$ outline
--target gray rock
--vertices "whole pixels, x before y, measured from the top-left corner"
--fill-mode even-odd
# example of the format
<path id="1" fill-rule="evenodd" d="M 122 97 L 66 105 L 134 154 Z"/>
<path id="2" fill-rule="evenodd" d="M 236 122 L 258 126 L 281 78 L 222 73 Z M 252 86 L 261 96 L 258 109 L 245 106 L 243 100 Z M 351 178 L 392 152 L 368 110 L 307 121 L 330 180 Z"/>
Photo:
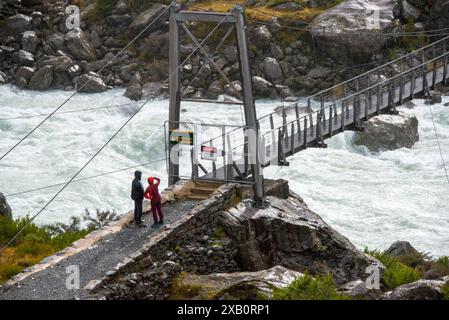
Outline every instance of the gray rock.
<path id="1" fill-rule="evenodd" d="M 268 297 L 272 296 L 273 289 L 278 288 L 282 288 L 287 286 L 296 279 L 302 277 L 302 273 L 285 268 L 281 266 L 275 266 L 269 269 L 253 272 L 220 273 L 203 275 L 186 274 L 180 281 L 181 286 L 198 288 L 195 297 L 189 297 L 189 299 L 207 299 L 220 300 L 224 299 L 231 300 L 255 300 L 259 299 L 261 295 Z"/>
<path id="2" fill-rule="evenodd" d="M 78 88 L 82 88 L 79 92 L 86 93 L 97 93 L 106 91 L 108 88 L 104 82 L 99 75 L 93 72 L 89 72 L 88 74 L 82 74 L 78 79 L 77 83 L 76 83 Z"/>
<path id="3" fill-rule="evenodd" d="M 92 61 L 96 59 L 96 54 L 94 49 L 83 32 L 81 31 L 76 32 L 74 31 L 69 31 L 65 36 L 66 46 L 73 56 L 80 60 Z"/>
<path id="4" fill-rule="evenodd" d="M 115 27 L 122 26 L 127 26 L 131 23 L 132 19 L 132 18 L 129 14 L 126 14 L 122 15 L 113 15 L 106 17 L 106 20 L 108 24 Z"/>
<path id="5" fill-rule="evenodd" d="M 66 51 L 67 49 L 65 42 L 64 35 L 59 33 L 57 33 L 49 36 L 47 39 L 48 44 L 55 50 L 61 50 Z"/>
<path id="6" fill-rule="evenodd" d="M 441 300 L 442 296 L 441 291 L 442 287 L 445 283 L 444 281 L 436 280 L 419 280 L 409 284 L 402 285 L 387 293 L 383 295 L 382 299 L 385 300 Z"/>
<path id="7" fill-rule="evenodd" d="M 99 49 L 102 45 L 102 43 L 101 39 L 98 34 L 94 29 L 90 34 L 89 36 L 90 42 L 95 49 Z"/>
<path id="8" fill-rule="evenodd" d="M 360 132 L 356 132 L 353 142 L 356 145 L 365 145 L 369 150 L 377 152 L 388 150 L 393 150 L 405 147 L 410 148 L 419 140 L 418 127 L 418 121 L 416 117 L 403 113 L 399 113 L 399 115 L 391 115 L 387 114 L 374 117 L 363 124 L 364 131 Z"/>
<path id="9" fill-rule="evenodd" d="M 238 61 L 238 52 L 236 47 L 234 46 L 229 46 L 225 48 L 223 52 L 224 57 L 232 64 Z"/>
<path id="10" fill-rule="evenodd" d="M 352 281 L 345 284 L 340 287 L 339 287 L 338 291 L 343 294 L 348 296 L 355 297 L 360 297 L 366 295 L 368 292 L 365 282 L 359 279 L 358 280 Z"/>
<path id="11" fill-rule="evenodd" d="M 17 14 L 15 15 L 7 18 L 4 22 L 4 27 L 7 34 L 18 35 L 30 29 L 32 18 L 26 15 L 22 14 Z"/>
<path id="12" fill-rule="evenodd" d="M 441 104 L 442 103 L 442 99 L 441 95 L 435 92 L 436 91 L 432 91 L 431 90 L 430 95 L 426 100 L 425 103 L 431 105 L 437 104 Z"/>
<path id="13" fill-rule="evenodd" d="M 272 83 L 261 77 L 257 76 L 253 76 L 252 78 L 253 86 L 256 96 L 263 97 L 268 97 L 272 91 L 273 87 Z"/>
<path id="14" fill-rule="evenodd" d="M 46 90 L 50 88 L 53 80 L 53 66 L 49 65 L 46 65 L 39 69 L 32 77 L 29 83 L 29 89 L 34 90 Z"/>
<path id="15" fill-rule="evenodd" d="M 12 212 L 11 208 L 8 203 L 7 204 L 6 198 L 3 193 L 0 192 L 0 215 L 1 217 L 5 217 L 11 219 L 12 219 Z"/>
<path id="16" fill-rule="evenodd" d="M 272 57 L 278 60 L 282 60 L 284 57 L 284 53 L 281 47 L 278 45 L 272 42 L 270 50 L 271 54 Z"/>
<path id="17" fill-rule="evenodd" d="M 13 58 L 13 60 L 17 63 L 22 66 L 30 66 L 34 64 L 34 56 L 30 53 L 26 51 L 22 50 L 17 51 L 19 52 L 14 53 Z"/>
<path id="18" fill-rule="evenodd" d="M 242 95 L 243 91 L 242 83 L 238 80 L 231 82 L 231 85 L 227 84 L 225 87 L 225 93 L 230 96 L 236 97 L 240 97 Z"/>
<path id="19" fill-rule="evenodd" d="M 17 87 L 19 87 L 21 89 L 25 89 L 27 85 L 27 80 L 25 78 L 21 77 L 20 77 L 16 79 L 16 83 Z"/>
<path id="20" fill-rule="evenodd" d="M 298 3 L 294 2 L 286 2 L 277 5 L 273 7 L 274 9 L 282 11 L 296 11 L 304 8 L 304 6 Z"/>
<path id="21" fill-rule="evenodd" d="M 27 31 L 23 33 L 22 38 L 22 46 L 23 50 L 27 51 L 33 54 L 35 54 L 38 46 L 40 42 L 40 40 L 35 31 Z"/>
<path id="22" fill-rule="evenodd" d="M 48 57 L 47 59 L 43 60 L 38 63 L 39 67 L 45 66 L 46 65 L 50 65 L 54 67 L 54 70 L 59 70 L 66 71 L 76 63 L 70 58 L 66 56 L 60 56 L 58 57 Z"/>
<path id="23" fill-rule="evenodd" d="M 16 71 L 14 76 L 17 82 L 19 78 L 23 78 L 24 79 L 28 82 L 31 78 L 35 72 L 35 69 L 30 67 L 19 67 Z"/>
<path id="24" fill-rule="evenodd" d="M 161 84 L 162 83 L 156 82 L 148 82 L 150 83 L 145 83 L 142 87 L 142 98 L 145 99 L 156 98 L 162 95 L 164 89 Z"/>
<path id="25" fill-rule="evenodd" d="M 266 57 L 264 61 L 264 72 L 267 79 L 273 81 L 279 80 L 283 78 L 283 74 L 282 69 L 279 63 L 276 59 L 270 57 Z"/>
<path id="26" fill-rule="evenodd" d="M 152 26 L 145 31 L 146 35 L 160 29 L 165 22 L 169 18 L 169 13 L 168 11 L 160 18 L 156 21 L 155 20 L 168 6 L 161 4 L 157 3 L 154 4 L 148 9 L 138 15 L 132 22 L 129 27 L 133 35 L 136 35 L 143 31 L 149 24 L 149 23 L 154 22 Z"/>
<path id="27" fill-rule="evenodd" d="M 300 272 L 308 272 L 313 275 L 331 273 L 338 285 L 354 280 L 367 278 L 366 268 L 371 265 L 377 265 L 380 269 L 384 269 L 380 262 L 357 249 L 349 240 L 330 227 L 316 214 L 307 207 L 299 196 L 292 194 L 286 199 L 267 196 L 267 209 L 255 208 L 250 200 L 245 200 L 221 214 L 220 224 L 225 232 L 235 243 L 238 249 L 238 259 L 240 267 L 246 270 L 263 270 L 278 265 Z"/>
<path id="28" fill-rule="evenodd" d="M 119 14 L 124 14 L 128 12 L 129 11 L 129 7 L 127 2 L 123 0 L 119 0 L 116 4 L 114 8 L 115 11 Z"/>
<path id="29" fill-rule="evenodd" d="M 266 26 L 260 26 L 255 29 L 253 33 L 253 41 L 257 48 L 259 48 L 264 49 L 269 47 L 273 38 L 272 35 Z"/>
<path id="30" fill-rule="evenodd" d="M 385 252 L 391 256 L 396 257 L 411 255 L 417 255 L 420 253 L 407 241 L 395 241 Z"/>
<path id="31" fill-rule="evenodd" d="M 6 75 L 6 74 L 1 71 L 0 72 L 0 84 L 5 84 L 7 82 L 8 78 Z"/>
<path id="32" fill-rule="evenodd" d="M 130 81 L 134 74 L 139 68 L 139 64 L 137 63 L 131 63 L 133 64 L 126 65 L 121 68 L 120 75 L 121 78 L 126 81 Z"/>
<path id="33" fill-rule="evenodd" d="M 209 86 L 206 92 L 206 96 L 211 99 L 217 99 L 219 95 L 223 93 L 223 89 L 221 84 L 220 81 L 216 80 Z"/>
<path id="34" fill-rule="evenodd" d="M 420 17 L 421 15 L 421 11 L 407 1 L 402 1 L 400 9 L 401 9 L 401 17 L 405 23 L 409 21 L 409 19 L 413 19 L 413 21 L 417 21 Z"/>
<path id="35" fill-rule="evenodd" d="M 100 60 L 96 61 L 93 61 L 88 63 L 88 70 L 96 72 L 98 71 L 106 65 L 107 65 L 108 61 L 106 60 Z"/>
<path id="36" fill-rule="evenodd" d="M 431 5 L 429 15 L 429 19 L 427 19 L 427 29 L 434 29 L 447 28 L 449 25 L 449 0 L 434 0 Z"/>
<path id="37" fill-rule="evenodd" d="M 128 86 L 124 94 L 124 96 L 130 99 L 131 100 L 137 101 L 141 99 L 142 95 L 142 87 L 138 84 L 130 84 L 132 85 Z"/>

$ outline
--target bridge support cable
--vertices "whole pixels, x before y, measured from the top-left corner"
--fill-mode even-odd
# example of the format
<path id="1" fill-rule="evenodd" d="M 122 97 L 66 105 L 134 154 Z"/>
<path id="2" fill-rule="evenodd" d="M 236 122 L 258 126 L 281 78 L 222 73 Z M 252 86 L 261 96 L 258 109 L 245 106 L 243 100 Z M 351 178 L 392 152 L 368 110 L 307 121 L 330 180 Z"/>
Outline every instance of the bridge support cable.
<path id="1" fill-rule="evenodd" d="M 449 175 L 445 160 L 443 154 L 441 144 L 436 126 L 433 111 L 432 107 L 429 103 L 429 108 L 434 131 L 436 140 L 437 142 L 438 148 L 442 163 L 445 174 L 446 180 L 448 184 L 448 188 L 449 186 Z"/>
<path id="2" fill-rule="evenodd" d="M 0 161 L 2 160 L 16 148 L 25 140 L 31 135 L 49 119 L 59 110 L 65 105 L 74 97 L 84 88 L 90 83 L 91 79 L 89 79 L 72 94 L 61 104 L 49 114 L 36 126 L 15 144 L 4 154 L 0 157 Z M 123 48 L 110 60 L 98 71 L 99 74 L 106 68 L 114 62 L 117 58 L 119 56 L 126 50 L 157 21 L 165 14 L 166 14 L 172 5 L 171 4 L 166 8 L 150 23 L 138 34 Z"/>

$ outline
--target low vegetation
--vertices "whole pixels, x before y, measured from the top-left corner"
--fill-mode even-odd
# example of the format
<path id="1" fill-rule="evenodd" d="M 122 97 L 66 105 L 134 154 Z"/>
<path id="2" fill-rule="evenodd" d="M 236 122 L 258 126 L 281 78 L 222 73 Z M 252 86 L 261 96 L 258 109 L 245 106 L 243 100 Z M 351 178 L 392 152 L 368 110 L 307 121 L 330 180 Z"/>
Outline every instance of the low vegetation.
<path id="1" fill-rule="evenodd" d="M 338 293 L 335 286 L 332 275 L 320 276 L 313 277 L 307 274 L 295 280 L 288 287 L 274 289 L 271 299 L 274 300 L 347 300 L 351 298 L 348 296 Z"/>
<path id="2" fill-rule="evenodd" d="M 383 281 L 387 288 L 392 289 L 404 284 L 411 283 L 423 278 L 431 278 L 433 279 L 449 275 L 449 257 L 444 256 L 436 259 L 432 259 L 426 253 L 420 253 L 405 255 L 398 257 L 391 257 L 388 253 L 375 250 L 368 250 L 366 247 L 365 253 L 369 254 L 383 263 L 386 269 L 383 276 Z"/>
<path id="3" fill-rule="evenodd" d="M 29 217 L 19 218 L 12 220 L 4 217 L 0 217 L 0 243 L 2 247 L 20 231 L 23 227 L 27 226 L 24 230 L 0 255 L 0 284 L 5 282 L 12 277 L 27 268 L 39 262 L 44 258 L 49 256 L 69 246 L 74 242 L 84 237 L 89 233 L 98 228 L 117 218 L 116 214 L 113 212 L 97 210 L 94 216 L 87 209 L 82 219 L 77 217 L 72 217 L 67 224 L 62 223 L 40 226 L 31 222 Z M 86 223 L 82 227 L 82 221 Z"/>

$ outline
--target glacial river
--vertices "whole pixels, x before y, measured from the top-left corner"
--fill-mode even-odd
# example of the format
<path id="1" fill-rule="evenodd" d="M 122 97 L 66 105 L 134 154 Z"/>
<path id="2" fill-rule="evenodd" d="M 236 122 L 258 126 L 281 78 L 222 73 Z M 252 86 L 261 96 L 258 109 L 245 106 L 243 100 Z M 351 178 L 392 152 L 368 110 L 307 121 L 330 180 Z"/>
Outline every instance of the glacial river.
<path id="1" fill-rule="evenodd" d="M 309 149 L 290 158 L 290 167 L 270 167 L 264 170 L 265 177 L 288 179 L 293 190 L 304 198 L 308 206 L 359 247 L 386 249 L 394 240 L 408 240 L 421 251 L 431 251 L 432 255 L 449 255 L 449 186 L 446 180 L 435 136 L 429 107 L 420 100 L 415 100 L 418 106 L 413 109 L 400 109 L 418 116 L 420 141 L 412 148 L 374 154 L 352 144 L 353 133 L 346 132 L 329 139 L 327 149 Z M 54 116 L 0 163 L 0 191 L 6 194 L 15 216 L 33 215 L 57 192 L 60 186 L 27 193 L 22 192 L 67 181 L 123 123 L 138 106 L 122 96 L 124 90 L 112 90 L 106 93 L 91 95 L 78 95 L 60 111 L 117 105 L 123 106 L 89 111 L 59 114 Z M 168 117 L 168 101 L 151 101 L 119 135 L 89 166 L 79 177 L 91 176 L 164 158 L 164 136 L 163 123 Z M 66 222 L 70 216 L 82 214 L 85 209 L 115 209 L 119 214 L 128 211 L 132 206 L 129 197 L 130 184 L 134 169 L 71 184 L 37 219 L 38 223 Z M 44 118 L 26 116 L 49 113 L 69 96 L 70 92 L 54 91 L 44 93 L 19 90 L 10 86 L 0 86 L 0 155 L 5 152 Z M 241 115 L 239 106 L 184 103 L 182 120 L 201 121 L 241 125 Z M 449 165 L 449 107 L 434 105 L 433 111 L 443 153 Z M 155 175 L 162 177 L 163 185 L 167 184 L 165 162 L 160 161 L 143 168 L 144 176 Z M 270 112 L 281 103 L 275 101 L 257 101 L 258 115 Z M 443 102 L 449 102 L 449 97 L 443 97 Z"/>

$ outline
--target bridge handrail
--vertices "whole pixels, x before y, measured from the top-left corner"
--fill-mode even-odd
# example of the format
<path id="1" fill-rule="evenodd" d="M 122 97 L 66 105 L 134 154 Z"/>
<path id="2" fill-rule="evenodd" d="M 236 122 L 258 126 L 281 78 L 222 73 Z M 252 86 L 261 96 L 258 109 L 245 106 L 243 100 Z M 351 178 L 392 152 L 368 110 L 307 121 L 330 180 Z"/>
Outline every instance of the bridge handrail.
<path id="1" fill-rule="evenodd" d="M 258 120 L 260 126 L 260 121 L 265 119 L 277 113 L 282 112 L 287 108 L 291 108 L 299 104 L 299 103 L 307 101 L 320 96 L 327 92 L 332 92 L 332 90 L 336 89 L 344 85 L 352 82 L 366 76 L 374 73 L 381 69 L 396 63 L 402 60 L 406 60 L 416 55 L 421 52 L 425 53 L 427 49 L 436 47 L 443 42 L 443 50 L 448 50 L 449 48 L 446 44 L 446 42 L 449 38 L 449 36 L 447 36 L 423 47 L 408 53 L 402 56 L 377 67 L 352 78 L 337 84 L 329 88 L 325 89 L 310 96 L 301 99 L 289 105 L 282 107 L 282 109 L 262 116 Z M 212 141 L 223 138 L 220 135 L 206 141 L 204 142 Z M 424 62 L 419 65 L 421 67 L 425 64 L 431 62 L 431 61 Z M 370 88 L 376 87 L 380 83 L 376 81 L 376 85 L 370 86 Z M 290 125 L 292 121 L 293 122 L 299 119 L 297 118 L 288 122 Z M 230 134 L 234 131 L 240 129 L 238 128 L 230 131 L 228 134 Z M 346 97 L 353 97 L 354 95 L 353 93 Z M 431 54 L 435 54 L 435 50 L 432 50 Z M 387 79 L 382 81 L 387 81 L 392 77 Z M 360 86 L 358 91 L 360 94 Z M 274 129 L 277 129 L 281 126 L 279 126 Z M 306 115 L 313 114 L 313 112 Z M 338 101 L 345 98 L 343 97 Z M 401 73 L 404 74 L 405 71 Z M 283 127 L 285 124 L 282 124 Z M 365 90 L 361 91 L 364 92 Z"/>
<path id="2" fill-rule="evenodd" d="M 400 57 L 386 63 L 373 69 L 367 71 L 350 79 L 346 80 L 331 87 L 323 90 L 312 95 L 298 100 L 296 102 L 282 108 L 282 109 L 263 116 L 257 120 L 264 119 L 275 113 L 283 110 L 287 108 L 295 106 L 295 104 L 320 96 L 327 92 L 329 92 L 341 86 L 368 75 L 374 73 L 374 72 L 405 59 L 415 55 L 420 52 L 436 46 L 441 43 L 445 44 L 449 37 L 447 36 L 428 45 L 408 53 Z"/>
<path id="3" fill-rule="evenodd" d="M 417 70 L 420 72 L 425 65 L 432 63 L 448 55 L 449 55 L 449 51 L 424 63 L 417 66 L 411 68 L 405 71 L 390 78 L 386 79 L 381 82 L 374 84 L 369 87 L 357 92 L 330 103 L 322 109 L 318 110 L 305 114 L 280 126 L 273 129 L 277 130 L 283 127 L 290 125 L 294 122 L 297 122 L 305 118 L 319 113 L 326 109 L 330 108 L 331 106 L 336 105 L 345 101 L 353 98 L 373 89 L 377 89 L 380 86 L 386 84 L 390 85 L 392 81 L 393 81 L 397 78 L 399 78 L 405 74 L 410 73 Z M 263 136 L 268 135 L 266 134 L 271 134 L 272 130 L 263 134 Z M 423 75 L 418 73 L 417 76 Z"/>

